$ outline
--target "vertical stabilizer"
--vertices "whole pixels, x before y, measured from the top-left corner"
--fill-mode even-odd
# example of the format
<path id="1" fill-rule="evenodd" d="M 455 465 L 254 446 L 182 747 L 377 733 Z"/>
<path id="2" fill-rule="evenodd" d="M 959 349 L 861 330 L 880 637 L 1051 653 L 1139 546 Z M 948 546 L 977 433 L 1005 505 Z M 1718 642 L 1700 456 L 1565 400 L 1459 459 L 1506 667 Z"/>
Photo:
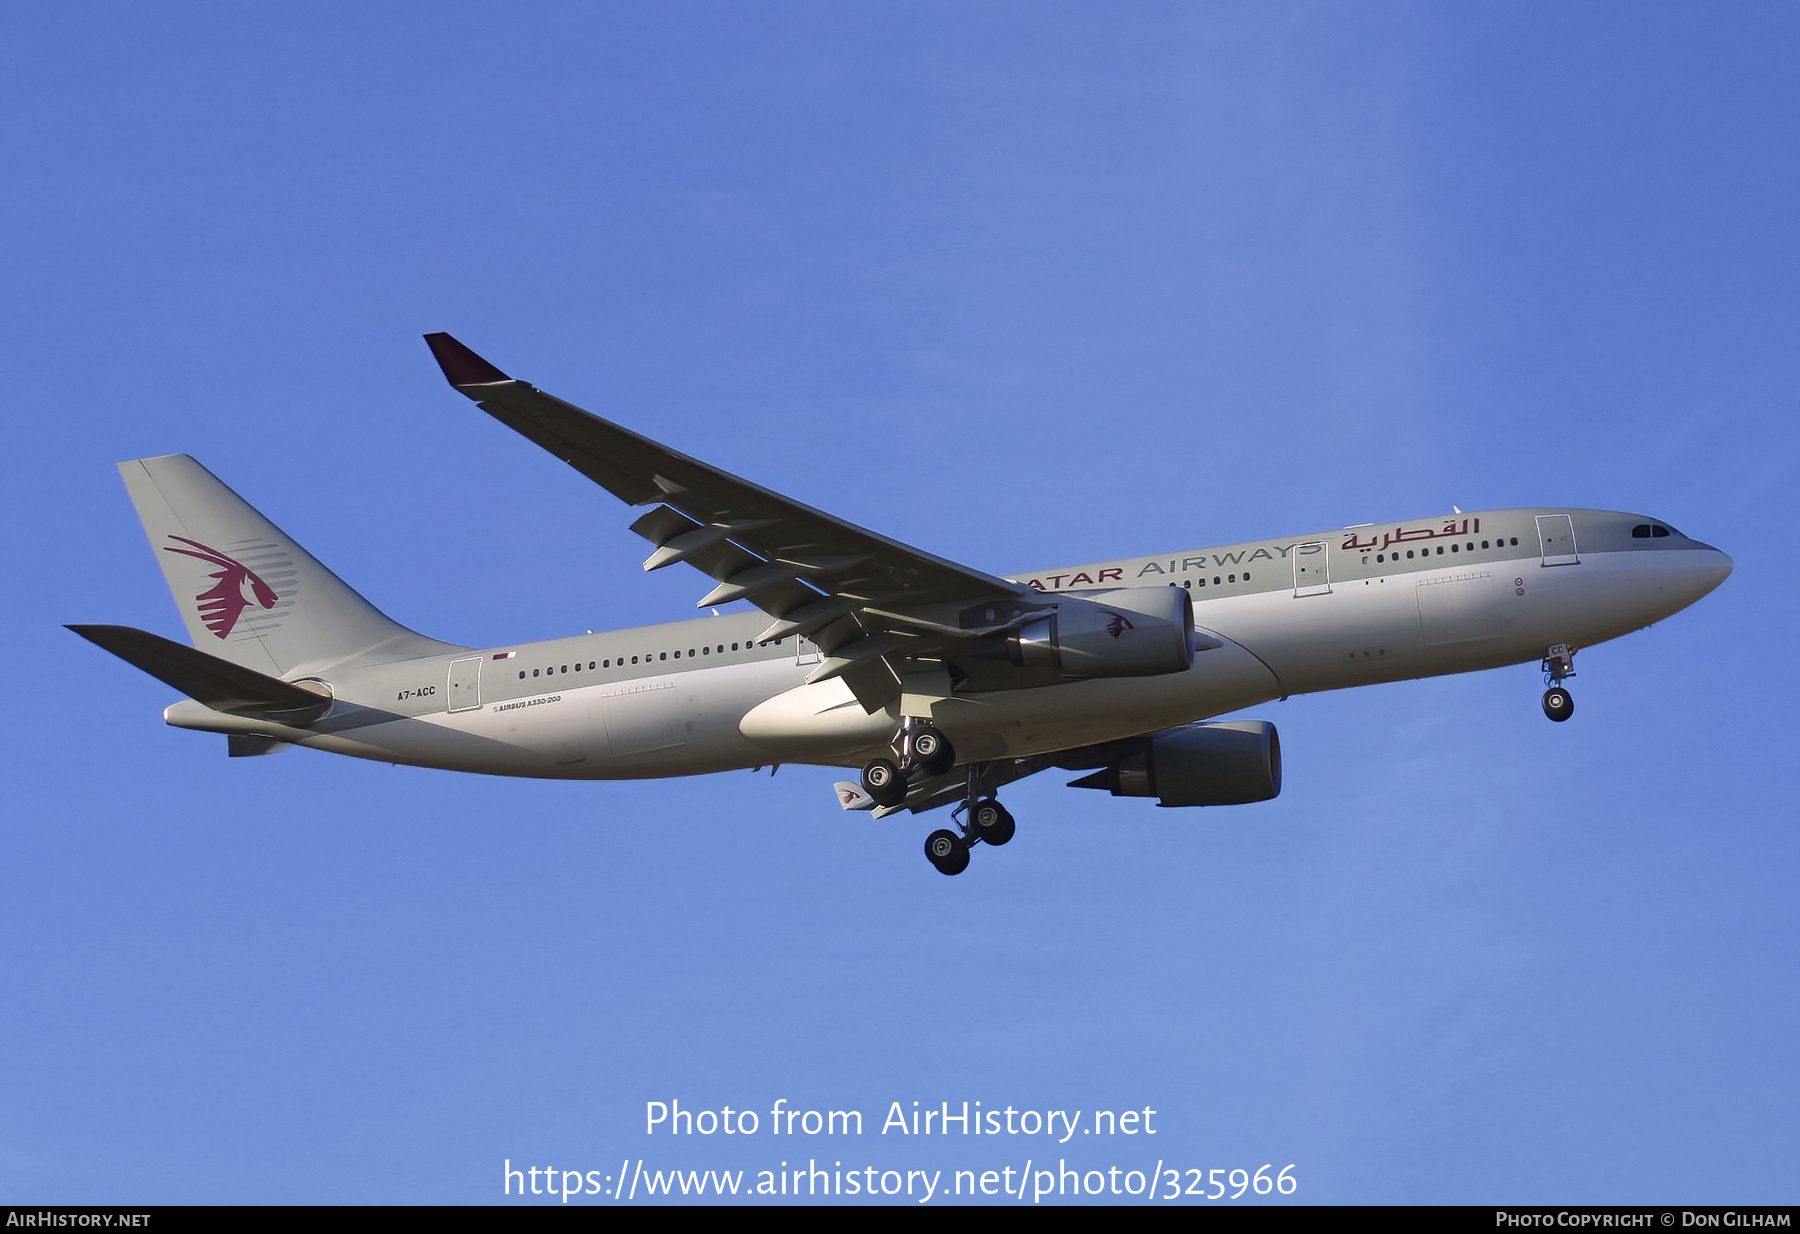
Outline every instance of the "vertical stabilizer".
<path id="1" fill-rule="evenodd" d="M 258 671 L 284 677 L 298 670 L 320 672 L 336 665 L 397 660 L 462 650 L 414 633 L 386 617 L 191 457 L 178 454 L 119 463 L 120 472 L 196 649 Z"/>

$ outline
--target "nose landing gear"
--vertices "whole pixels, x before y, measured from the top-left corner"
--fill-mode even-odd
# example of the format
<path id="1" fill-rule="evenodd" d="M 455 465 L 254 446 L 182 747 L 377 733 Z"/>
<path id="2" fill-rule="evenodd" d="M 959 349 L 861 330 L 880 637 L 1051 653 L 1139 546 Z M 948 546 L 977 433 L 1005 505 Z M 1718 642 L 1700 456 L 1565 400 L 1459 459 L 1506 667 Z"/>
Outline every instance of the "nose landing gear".
<path id="1" fill-rule="evenodd" d="M 1542 707 L 1546 716 L 1553 721 L 1560 722 L 1565 721 L 1572 716 L 1574 704 L 1570 692 L 1560 686 L 1547 689 L 1542 698 Z"/>
<path id="2" fill-rule="evenodd" d="M 1551 721 L 1564 722 L 1572 716 L 1574 708 L 1572 694 L 1560 684 L 1565 680 L 1576 675 L 1573 665 L 1574 651 L 1565 645 L 1560 644 L 1550 647 L 1542 663 L 1542 667 L 1548 687 L 1542 698 L 1542 707 L 1545 714 Z"/>

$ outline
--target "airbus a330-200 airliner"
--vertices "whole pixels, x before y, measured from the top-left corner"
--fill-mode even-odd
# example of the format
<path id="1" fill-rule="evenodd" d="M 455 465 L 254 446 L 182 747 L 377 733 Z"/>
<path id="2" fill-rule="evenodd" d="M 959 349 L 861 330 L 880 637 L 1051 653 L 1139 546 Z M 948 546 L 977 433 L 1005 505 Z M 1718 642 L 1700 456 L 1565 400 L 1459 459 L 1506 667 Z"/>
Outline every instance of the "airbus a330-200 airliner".
<path id="1" fill-rule="evenodd" d="M 1665 618 L 1708 594 L 1732 572 L 1728 556 L 1647 515 L 1588 509 L 1493 510 L 999 576 L 943 559 L 843 521 L 693 459 L 513 379 L 445 333 L 425 336 L 449 383 L 488 413 L 644 513 L 630 527 L 653 546 L 645 570 L 685 563 L 714 580 L 699 609 L 746 601 L 746 609 L 660 625 L 479 650 L 426 638 L 388 619 L 193 459 L 180 454 L 123 462 L 119 470 L 187 627 L 192 647 L 125 626 L 80 625 L 69 628 L 188 696 L 165 710 L 168 725 L 227 735 L 231 756 L 263 755 L 294 745 L 385 762 L 499 775 L 598 780 L 679 776 L 794 762 L 861 769 L 860 779 L 836 785 L 841 806 L 884 815 L 951 805 L 951 826 L 929 834 L 925 855 L 941 873 L 961 873 L 975 844 L 1005 845 L 1015 824 L 995 794 L 1005 784 L 1052 767 L 1085 773 L 1070 784 L 1182 807 L 1271 800 L 1281 791 L 1281 749 L 1272 723 L 1211 718 L 1296 694 L 1540 661 L 1548 686 L 1541 705 L 1551 720 L 1568 720 L 1575 652 Z"/>

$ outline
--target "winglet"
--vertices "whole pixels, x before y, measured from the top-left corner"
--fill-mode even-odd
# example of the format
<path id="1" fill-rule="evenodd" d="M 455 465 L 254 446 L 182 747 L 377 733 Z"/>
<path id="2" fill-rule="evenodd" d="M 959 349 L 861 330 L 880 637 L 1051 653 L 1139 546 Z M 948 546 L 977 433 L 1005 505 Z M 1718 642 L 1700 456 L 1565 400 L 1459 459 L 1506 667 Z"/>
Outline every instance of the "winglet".
<path id="1" fill-rule="evenodd" d="M 425 333 L 424 338 L 450 384 L 457 388 L 472 385 L 484 385 L 509 381 L 510 377 L 446 332 Z"/>

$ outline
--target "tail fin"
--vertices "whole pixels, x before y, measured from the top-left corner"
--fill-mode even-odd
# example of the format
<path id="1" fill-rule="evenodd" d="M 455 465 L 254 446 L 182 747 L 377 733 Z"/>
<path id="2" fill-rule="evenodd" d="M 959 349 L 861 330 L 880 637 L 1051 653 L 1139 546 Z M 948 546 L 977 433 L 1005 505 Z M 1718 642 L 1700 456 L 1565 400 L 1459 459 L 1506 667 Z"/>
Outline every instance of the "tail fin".
<path id="1" fill-rule="evenodd" d="M 338 665 L 405 659 L 462 650 L 415 633 L 387 618 L 192 458 L 179 454 L 119 463 L 120 472 L 194 644 L 211 655 L 257 671 L 282 676 L 299 669 L 316 672 Z"/>

